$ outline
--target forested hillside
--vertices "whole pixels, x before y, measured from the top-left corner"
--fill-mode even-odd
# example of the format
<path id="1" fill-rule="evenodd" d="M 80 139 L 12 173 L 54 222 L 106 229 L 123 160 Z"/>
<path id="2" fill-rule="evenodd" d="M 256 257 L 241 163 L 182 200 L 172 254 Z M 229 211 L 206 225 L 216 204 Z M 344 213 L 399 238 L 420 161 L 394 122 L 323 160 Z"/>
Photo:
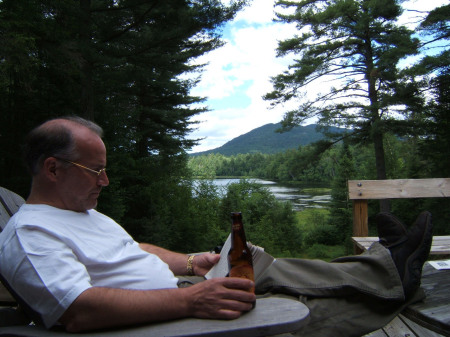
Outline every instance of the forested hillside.
<path id="1" fill-rule="evenodd" d="M 190 154 L 193 156 L 204 155 L 212 153 L 225 155 L 228 156 L 240 154 L 253 153 L 273 154 L 291 149 L 295 149 L 301 146 L 309 144 L 317 141 L 326 138 L 324 134 L 317 130 L 317 125 L 313 124 L 305 126 L 297 126 L 288 132 L 279 132 L 282 126 L 281 123 L 274 124 L 267 124 L 235 138 L 218 148 L 202 152 Z M 339 133 L 345 130 L 333 127 L 328 131 Z"/>

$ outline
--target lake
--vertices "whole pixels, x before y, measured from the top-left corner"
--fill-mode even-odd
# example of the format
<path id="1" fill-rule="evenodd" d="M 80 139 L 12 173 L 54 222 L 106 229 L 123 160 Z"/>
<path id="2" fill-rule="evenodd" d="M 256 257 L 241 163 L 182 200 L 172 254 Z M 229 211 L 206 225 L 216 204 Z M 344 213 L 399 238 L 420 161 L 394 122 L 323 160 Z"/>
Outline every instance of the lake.
<path id="1" fill-rule="evenodd" d="M 257 179 L 248 179 L 248 181 L 254 182 L 265 186 L 278 200 L 283 201 L 290 202 L 294 210 L 300 211 L 306 208 L 326 208 L 331 200 L 330 189 L 315 185 L 306 185 L 294 186 L 296 187 L 281 184 L 272 181 Z M 213 179 L 212 182 L 217 186 L 225 189 L 227 185 L 234 183 L 238 183 L 240 179 L 228 178 L 222 179 Z"/>

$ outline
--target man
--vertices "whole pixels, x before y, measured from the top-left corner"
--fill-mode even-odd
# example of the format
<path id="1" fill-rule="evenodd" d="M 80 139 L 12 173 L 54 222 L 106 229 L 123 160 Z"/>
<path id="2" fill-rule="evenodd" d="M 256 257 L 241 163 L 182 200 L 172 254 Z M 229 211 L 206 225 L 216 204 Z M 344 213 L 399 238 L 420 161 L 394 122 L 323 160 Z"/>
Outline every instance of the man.
<path id="1" fill-rule="evenodd" d="M 32 131 L 27 140 L 26 155 L 27 165 L 33 177 L 31 191 L 26 203 L 13 217 L 0 235 L 0 273 L 14 289 L 41 317 L 47 328 L 61 322 L 68 331 L 79 331 L 174 319 L 184 317 L 234 319 L 252 308 L 256 296 L 248 291 L 253 285 L 252 281 L 236 278 L 219 278 L 197 282 L 188 287 L 179 287 L 176 275 L 192 275 L 203 276 L 219 259 L 218 255 L 208 253 L 192 257 L 148 244 L 137 243 L 114 221 L 94 210 L 101 189 L 109 184 L 106 172 L 106 149 L 101 139 L 102 129 L 95 124 L 80 118 L 61 118 L 46 122 Z M 378 224 L 380 243 L 375 243 L 366 254 L 338 259 L 333 263 L 295 259 L 276 259 L 256 284 L 256 293 L 265 295 L 290 296 L 301 299 L 310 309 L 310 323 L 300 333 L 309 336 L 357 336 L 384 326 L 403 308 L 419 287 L 422 267 L 428 256 L 431 244 L 431 215 L 425 211 L 418 218 L 415 224 L 408 229 L 392 215 L 380 214 Z"/>

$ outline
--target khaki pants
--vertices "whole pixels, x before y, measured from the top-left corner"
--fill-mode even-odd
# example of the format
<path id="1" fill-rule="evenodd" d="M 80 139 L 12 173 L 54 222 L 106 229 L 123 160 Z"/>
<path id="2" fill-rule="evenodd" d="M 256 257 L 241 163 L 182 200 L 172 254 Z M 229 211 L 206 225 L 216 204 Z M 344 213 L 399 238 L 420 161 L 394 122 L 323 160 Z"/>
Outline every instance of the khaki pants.
<path id="1" fill-rule="evenodd" d="M 388 250 L 378 243 L 374 243 L 368 251 L 361 255 L 350 256 L 337 259 L 330 263 L 319 260 L 289 259 L 277 259 L 256 282 L 256 291 L 259 297 L 276 296 L 296 298 L 304 303 L 310 310 L 310 321 L 304 328 L 292 335 L 309 337 L 316 336 L 341 336 L 345 337 L 360 336 L 383 327 L 402 311 L 405 306 L 424 297 L 423 292 L 419 291 L 412 298 L 405 301 L 402 285 L 397 270 Z"/>

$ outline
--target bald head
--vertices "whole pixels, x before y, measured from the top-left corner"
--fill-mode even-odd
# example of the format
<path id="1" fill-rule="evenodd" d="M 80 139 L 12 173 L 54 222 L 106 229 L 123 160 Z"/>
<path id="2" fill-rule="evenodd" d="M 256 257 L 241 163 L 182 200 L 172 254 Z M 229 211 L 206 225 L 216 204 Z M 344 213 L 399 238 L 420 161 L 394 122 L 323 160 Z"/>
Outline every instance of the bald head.
<path id="1" fill-rule="evenodd" d="M 93 133 L 102 138 L 103 132 L 101 127 L 94 123 L 85 119 L 78 117 L 65 117 L 48 121 L 37 127 L 30 132 L 26 140 L 25 147 L 25 159 L 28 170 L 34 176 L 39 172 L 45 159 L 52 156 L 66 158 L 70 158 L 75 161 L 78 156 L 76 144 L 76 139 Z"/>

